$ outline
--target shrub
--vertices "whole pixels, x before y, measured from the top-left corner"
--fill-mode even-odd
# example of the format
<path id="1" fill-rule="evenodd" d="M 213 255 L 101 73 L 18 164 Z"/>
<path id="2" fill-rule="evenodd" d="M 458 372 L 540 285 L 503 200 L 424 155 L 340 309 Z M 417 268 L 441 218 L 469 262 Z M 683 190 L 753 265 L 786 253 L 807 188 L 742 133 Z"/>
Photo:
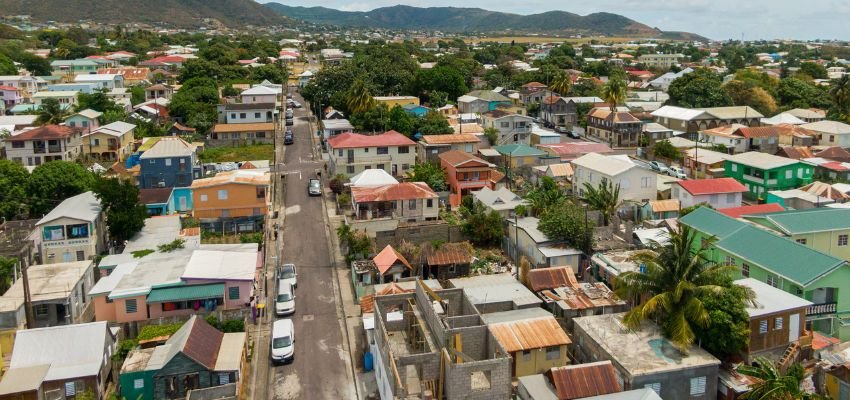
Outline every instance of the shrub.
<path id="1" fill-rule="evenodd" d="M 226 321 L 222 324 L 222 331 L 226 333 L 239 332 L 244 332 L 245 330 L 244 321 L 240 319 L 234 319 Z"/>
<path id="2" fill-rule="evenodd" d="M 136 340 L 141 341 L 148 340 L 164 336 L 171 336 L 180 329 L 183 323 L 173 323 L 175 324 L 157 325 L 148 325 L 142 328 L 137 337 Z"/>
<path id="3" fill-rule="evenodd" d="M 137 347 L 138 341 L 134 339 L 127 339 L 119 342 L 116 352 L 112 355 L 114 361 L 120 361 L 124 360 L 131 351 Z"/>

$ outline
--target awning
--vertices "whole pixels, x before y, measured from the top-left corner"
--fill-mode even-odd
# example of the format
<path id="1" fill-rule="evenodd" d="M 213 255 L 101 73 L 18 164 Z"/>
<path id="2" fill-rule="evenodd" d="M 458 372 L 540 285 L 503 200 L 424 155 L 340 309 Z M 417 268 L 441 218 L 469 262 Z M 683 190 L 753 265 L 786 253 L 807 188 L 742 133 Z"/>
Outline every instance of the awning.
<path id="1" fill-rule="evenodd" d="M 197 300 L 224 297 L 224 283 L 218 283 L 216 284 L 192 285 L 152 289 L 147 299 L 147 303 L 170 302 L 176 301 Z"/>

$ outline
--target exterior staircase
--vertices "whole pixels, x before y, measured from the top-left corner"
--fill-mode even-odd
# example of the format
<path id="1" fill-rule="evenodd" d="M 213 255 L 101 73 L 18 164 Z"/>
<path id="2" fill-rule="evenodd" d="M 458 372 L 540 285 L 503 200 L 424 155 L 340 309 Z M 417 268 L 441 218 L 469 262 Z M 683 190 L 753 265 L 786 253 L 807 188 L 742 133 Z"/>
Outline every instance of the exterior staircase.
<path id="1" fill-rule="evenodd" d="M 787 371 L 787 368 L 797 361 L 797 357 L 800 351 L 800 347 L 797 341 L 793 342 L 787 347 L 780 360 L 779 365 L 781 371 Z"/>

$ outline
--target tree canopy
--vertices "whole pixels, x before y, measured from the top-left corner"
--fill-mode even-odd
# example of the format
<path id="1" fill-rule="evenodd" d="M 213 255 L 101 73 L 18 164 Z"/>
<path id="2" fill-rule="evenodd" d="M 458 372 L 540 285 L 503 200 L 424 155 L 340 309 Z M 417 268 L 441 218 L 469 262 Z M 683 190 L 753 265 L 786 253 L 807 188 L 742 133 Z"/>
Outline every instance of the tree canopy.
<path id="1" fill-rule="evenodd" d="M 51 161 L 36 167 L 33 171 L 28 182 L 28 189 L 31 211 L 31 215 L 36 216 L 44 214 L 48 212 L 65 199 L 90 190 L 94 183 L 94 176 L 81 165 L 67 161 Z"/>
<path id="2" fill-rule="evenodd" d="M 106 222 L 110 237 L 120 243 L 131 238 L 144 227 L 144 221 L 148 217 L 146 207 L 139 200 L 139 189 L 133 182 L 118 178 L 97 178 L 93 185 L 93 189 L 106 215 Z"/>
<path id="3" fill-rule="evenodd" d="M 669 96 L 668 104 L 688 108 L 696 108 L 730 106 L 734 104 L 729 96 L 722 88 L 722 81 L 720 77 L 708 69 L 700 68 L 673 81 L 670 85 L 668 92 Z"/>
<path id="4" fill-rule="evenodd" d="M 26 203 L 28 196 L 27 192 L 30 175 L 24 167 L 17 163 L 10 160 L 0 160 L 0 194 L 0 217 L 8 219 L 13 219 L 18 216 L 26 213 Z"/>

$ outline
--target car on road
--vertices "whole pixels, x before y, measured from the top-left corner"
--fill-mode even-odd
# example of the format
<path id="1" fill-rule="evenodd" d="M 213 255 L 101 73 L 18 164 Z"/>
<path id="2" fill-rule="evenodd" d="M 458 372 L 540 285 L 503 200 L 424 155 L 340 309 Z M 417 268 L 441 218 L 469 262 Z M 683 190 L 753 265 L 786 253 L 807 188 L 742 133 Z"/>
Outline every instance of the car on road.
<path id="1" fill-rule="evenodd" d="M 285 263 L 278 268 L 277 275 L 277 279 L 282 281 L 286 281 L 286 283 L 291 284 L 293 288 L 297 288 L 297 273 L 296 266 L 291 263 Z"/>
<path id="2" fill-rule="evenodd" d="M 658 172 L 659 173 L 665 174 L 667 173 L 669 168 L 663 162 L 657 161 L 650 161 L 649 165 L 651 169 Z"/>
<path id="3" fill-rule="evenodd" d="M 272 334 L 270 342 L 271 347 L 270 356 L 273 364 L 286 363 L 294 361 L 294 325 L 291 319 L 281 319 L 274 322 L 272 326 Z"/>
<path id="4" fill-rule="evenodd" d="M 321 188 L 321 184 L 319 179 L 310 179 L 308 185 L 308 192 L 309 196 L 321 196 L 322 193 Z"/>
<path id="5" fill-rule="evenodd" d="M 293 118 L 294 114 L 293 109 L 289 108 L 287 108 L 285 112 L 285 118 Z"/>
<path id="6" fill-rule="evenodd" d="M 687 179 L 687 176 L 683 168 L 675 166 L 672 166 L 668 168 L 667 175 L 677 178 L 682 179 Z"/>
<path id="7" fill-rule="evenodd" d="M 287 92 L 286 98 L 288 99 L 292 99 L 292 94 L 290 91 L 288 94 Z"/>
<path id="8" fill-rule="evenodd" d="M 287 131 L 287 132 L 284 137 L 284 144 L 286 145 L 290 145 L 294 143 L 294 137 L 291 131 Z"/>
<path id="9" fill-rule="evenodd" d="M 285 119 L 285 125 L 288 126 L 293 126 L 294 124 L 294 119 L 290 117 L 289 117 Z"/>
<path id="10" fill-rule="evenodd" d="M 295 313 L 295 299 L 294 290 L 291 284 L 287 280 L 279 279 L 277 287 L 277 296 L 275 300 L 275 314 L 278 316 L 285 316 Z"/>
<path id="11" fill-rule="evenodd" d="M 301 108 L 302 106 L 300 102 L 296 101 L 293 100 L 291 104 L 292 104 L 292 108 Z"/>

